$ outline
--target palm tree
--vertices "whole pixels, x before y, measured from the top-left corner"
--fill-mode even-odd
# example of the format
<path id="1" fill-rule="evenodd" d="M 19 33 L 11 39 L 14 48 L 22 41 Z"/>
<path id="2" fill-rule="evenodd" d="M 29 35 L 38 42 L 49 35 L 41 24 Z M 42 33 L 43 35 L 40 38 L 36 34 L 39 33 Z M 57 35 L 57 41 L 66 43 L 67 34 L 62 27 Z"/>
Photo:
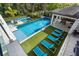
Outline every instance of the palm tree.
<path id="1" fill-rule="evenodd" d="M 5 11 L 5 14 L 8 14 L 12 16 L 13 17 L 17 14 L 17 10 L 15 10 L 10 7 L 7 8 L 9 9 Z"/>

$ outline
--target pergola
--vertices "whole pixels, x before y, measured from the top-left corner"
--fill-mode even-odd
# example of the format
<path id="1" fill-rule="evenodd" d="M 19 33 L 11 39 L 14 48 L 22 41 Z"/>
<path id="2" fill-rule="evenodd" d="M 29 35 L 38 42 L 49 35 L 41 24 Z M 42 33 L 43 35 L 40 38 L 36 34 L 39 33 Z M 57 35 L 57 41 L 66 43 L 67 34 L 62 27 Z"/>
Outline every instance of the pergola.
<path id="1" fill-rule="evenodd" d="M 50 11 L 52 14 L 51 26 L 57 19 L 65 18 L 70 19 L 75 21 L 71 28 L 69 32 L 70 33 L 76 28 L 79 23 L 79 6 L 69 6 L 71 7 L 67 7 L 60 9 L 56 9 L 52 11 Z M 56 18 L 53 17 L 56 16 Z"/>

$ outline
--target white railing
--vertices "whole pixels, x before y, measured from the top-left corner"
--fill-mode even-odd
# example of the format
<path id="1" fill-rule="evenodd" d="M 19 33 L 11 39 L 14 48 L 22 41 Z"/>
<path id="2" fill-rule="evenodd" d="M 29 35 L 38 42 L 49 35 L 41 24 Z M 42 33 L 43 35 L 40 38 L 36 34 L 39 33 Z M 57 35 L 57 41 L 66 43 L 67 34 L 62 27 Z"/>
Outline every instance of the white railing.
<path id="1" fill-rule="evenodd" d="M 68 34 L 66 38 L 63 40 L 65 40 L 58 54 L 58 56 L 63 56 L 66 48 L 67 47 L 70 40 L 69 41 L 70 34 Z"/>

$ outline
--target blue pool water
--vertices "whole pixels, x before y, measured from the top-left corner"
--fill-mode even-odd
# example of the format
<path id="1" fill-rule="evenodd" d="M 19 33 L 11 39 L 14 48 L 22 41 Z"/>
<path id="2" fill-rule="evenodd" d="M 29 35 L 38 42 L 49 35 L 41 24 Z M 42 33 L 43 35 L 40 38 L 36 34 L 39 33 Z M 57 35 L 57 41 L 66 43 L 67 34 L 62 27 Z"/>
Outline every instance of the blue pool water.
<path id="1" fill-rule="evenodd" d="M 19 20 L 23 22 L 27 22 L 30 18 L 26 17 L 21 17 L 23 18 L 18 18 L 15 20 Z"/>
<path id="2" fill-rule="evenodd" d="M 46 26 L 50 24 L 50 19 L 46 18 L 39 18 L 41 19 L 37 19 L 36 21 L 26 24 L 21 25 L 17 27 L 18 30 L 14 32 L 14 34 L 19 42 L 20 41 L 21 41 L 27 37 L 33 34 L 41 29 Z"/>

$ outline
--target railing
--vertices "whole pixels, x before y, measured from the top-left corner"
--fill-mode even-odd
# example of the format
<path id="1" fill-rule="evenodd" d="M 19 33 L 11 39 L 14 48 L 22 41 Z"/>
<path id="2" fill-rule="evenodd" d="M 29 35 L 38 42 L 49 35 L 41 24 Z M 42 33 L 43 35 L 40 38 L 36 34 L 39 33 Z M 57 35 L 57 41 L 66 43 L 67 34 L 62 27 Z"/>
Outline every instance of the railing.
<path id="1" fill-rule="evenodd" d="M 0 45 L 0 56 L 4 56 L 3 55 L 1 44 Z"/>
<path id="2" fill-rule="evenodd" d="M 5 43 L 4 40 L 2 33 L 0 31 L 0 56 L 2 56 L 6 54 L 7 52 L 7 48 Z"/>

